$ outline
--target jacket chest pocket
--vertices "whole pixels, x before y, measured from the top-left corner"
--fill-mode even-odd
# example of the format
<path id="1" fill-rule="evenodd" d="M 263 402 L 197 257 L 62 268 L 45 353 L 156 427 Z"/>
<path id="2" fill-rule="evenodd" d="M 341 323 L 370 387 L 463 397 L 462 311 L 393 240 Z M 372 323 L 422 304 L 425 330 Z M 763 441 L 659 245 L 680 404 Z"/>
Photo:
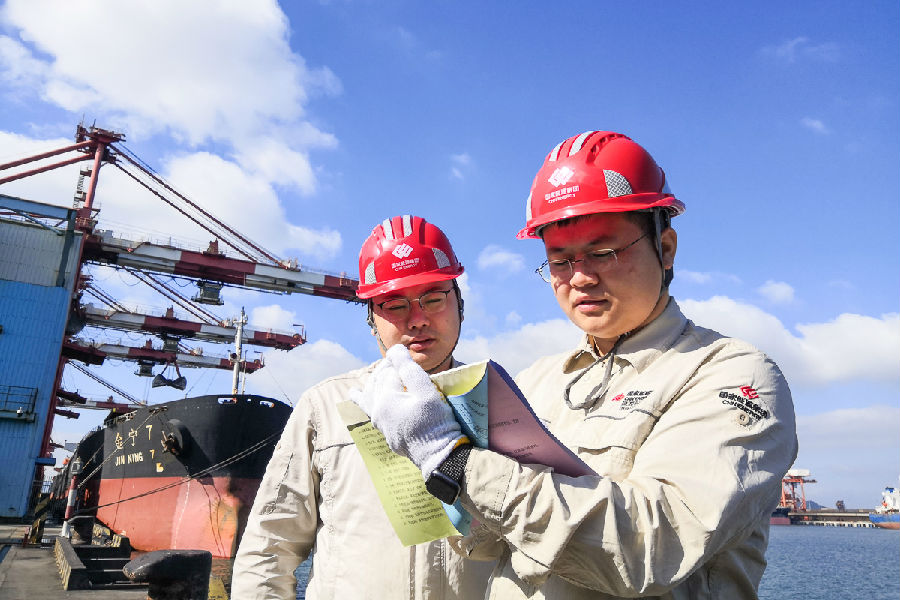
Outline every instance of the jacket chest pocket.
<path id="1" fill-rule="evenodd" d="M 634 463 L 635 455 L 652 430 L 657 420 L 656 416 L 643 410 L 637 409 L 631 411 L 607 410 L 586 416 L 576 434 L 571 438 L 580 457 L 588 463 L 598 474 L 618 480 L 628 477 Z"/>

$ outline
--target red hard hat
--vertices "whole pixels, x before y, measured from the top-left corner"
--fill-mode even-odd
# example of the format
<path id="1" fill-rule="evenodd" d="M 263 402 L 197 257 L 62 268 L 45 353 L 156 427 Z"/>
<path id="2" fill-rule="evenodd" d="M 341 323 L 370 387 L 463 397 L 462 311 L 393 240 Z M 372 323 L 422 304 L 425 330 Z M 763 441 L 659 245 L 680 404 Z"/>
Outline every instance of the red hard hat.
<path id="1" fill-rule="evenodd" d="M 359 298 L 366 299 L 400 289 L 426 283 L 455 279 L 465 271 L 457 258 L 447 237 L 438 227 L 417 216 L 403 215 L 386 220 L 375 227 L 362 246 L 359 257 L 359 286 L 356 292 Z"/>
<path id="2" fill-rule="evenodd" d="M 549 154 L 534 180 L 526 205 L 526 226 L 516 235 L 519 239 L 539 237 L 539 230 L 548 224 L 576 216 L 598 213 L 635 211 L 663 207 L 667 208 L 672 217 L 685 211 L 685 205 L 675 198 L 668 188 L 664 172 L 645 149 L 622 134 L 600 131 L 590 131 L 568 139 L 556 146 Z"/>

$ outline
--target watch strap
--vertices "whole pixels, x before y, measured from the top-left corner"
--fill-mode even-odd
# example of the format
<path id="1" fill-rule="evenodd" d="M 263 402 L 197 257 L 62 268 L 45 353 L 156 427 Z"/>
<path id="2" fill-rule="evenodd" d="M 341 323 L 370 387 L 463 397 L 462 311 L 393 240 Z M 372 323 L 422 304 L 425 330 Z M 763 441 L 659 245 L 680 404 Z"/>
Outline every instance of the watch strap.
<path id="1" fill-rule="evenodd" d="M 465 443 L 454 448 L 445 460 L 438 468 L 439 471 L 459 484 L 462 480 L 465 472 L 465 467 L 473 445 L 469 443 Z"/>

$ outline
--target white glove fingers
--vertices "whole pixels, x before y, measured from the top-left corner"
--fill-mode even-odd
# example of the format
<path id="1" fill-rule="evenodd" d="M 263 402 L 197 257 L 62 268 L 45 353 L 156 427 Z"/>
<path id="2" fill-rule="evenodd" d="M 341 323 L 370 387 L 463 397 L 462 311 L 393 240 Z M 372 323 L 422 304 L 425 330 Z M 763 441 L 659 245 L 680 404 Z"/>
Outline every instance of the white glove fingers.
<path id="1" fill-rule="evenodd" d="M 412 359 L 407 348 L 399 344 L 394 346 L 387 352 L 386 357 L 398 371 L 400 379 L 407 389 L 424 391 L 430 388 L 436 389 L 428 374 L 416 363 Z"/>

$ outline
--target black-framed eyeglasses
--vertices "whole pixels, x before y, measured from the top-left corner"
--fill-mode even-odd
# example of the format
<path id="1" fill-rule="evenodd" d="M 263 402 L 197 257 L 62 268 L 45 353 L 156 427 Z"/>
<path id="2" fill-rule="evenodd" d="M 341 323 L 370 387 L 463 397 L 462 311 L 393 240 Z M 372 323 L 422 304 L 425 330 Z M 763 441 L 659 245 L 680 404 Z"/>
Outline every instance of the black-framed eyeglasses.
<path id="1" fill-rule="evenodd" d="M 617 263 L 617 254 L 623 252 L 650 234 L 645 233 L 630 243 L 618 249 L 596 249 L 585 253 L 581 259 L 561 259 L 547 260 L 539 267 L 535 271 L 544 281 L 550 283 L 554 280 L 569 280 L 574 273 L 574 263 L 583 262 L 584 269 L 595 273 L 601 273 L 612 269 Z"/>
<path id="2" fill-rule="evenodd" d="M 402 320 L 408 317 L 412 302 L 417 302 L 423 312 L 432 314 L 440 312 L 446 308 L 448 294 L 453 291 L 452 287 L 447 290 L 434 290 L 427 292 L 419 297 L 414 299 L 409 299 L 402 297 L 393 298 L 380 303 L 375 303 L 374 306 L 378 307 L 385 318 L 389 320 Z"/>

